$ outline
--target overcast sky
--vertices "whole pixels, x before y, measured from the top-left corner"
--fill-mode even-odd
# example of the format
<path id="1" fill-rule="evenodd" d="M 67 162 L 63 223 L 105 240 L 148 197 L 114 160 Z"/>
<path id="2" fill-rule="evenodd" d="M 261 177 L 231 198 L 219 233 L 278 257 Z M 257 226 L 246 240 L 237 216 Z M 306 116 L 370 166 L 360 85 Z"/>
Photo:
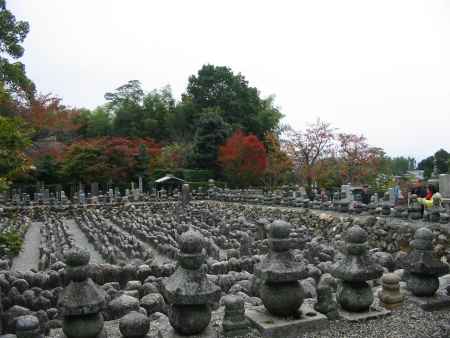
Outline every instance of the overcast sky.
<path id="1" fill-rule="evenodd" d="M 28 74 L 42 93 L 52 92 L 62 97 L 67 105 L 91 108 L 104 103 L 104 93 L 112 90 L 132 79 L 140 80 L 147 91 L 170 84 L 177 99 L 185 89 L 188 77 L 198 71 L 203 64 L 225 65 L 242 74 L 265 96 L 274 94 L 287 122 L 295 128 L 301 128 L 318 117 L 343 131 L 366 135 L 371 145 L 383 147 L 389 155 L 415 156 L 419 160 L 441 148 L 450 149 L 450 0 L 354 0 L 265 1 L 259 0 L 150 0 L 8 0 L 7 5 L 19 19 L 30 21 L 31 30 L 25 42 L 25 55 L 22 61 L 26 64 Z"/>

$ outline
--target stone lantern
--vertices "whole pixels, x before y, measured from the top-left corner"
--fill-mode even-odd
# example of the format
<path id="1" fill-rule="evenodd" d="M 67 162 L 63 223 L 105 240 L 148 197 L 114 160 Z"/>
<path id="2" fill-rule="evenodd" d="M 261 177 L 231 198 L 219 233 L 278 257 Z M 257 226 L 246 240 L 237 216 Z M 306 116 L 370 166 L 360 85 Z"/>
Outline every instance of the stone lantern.
<path id="1" fill-rule="evenodd" d="M 90 259 L 89 252 L 82 249 L 76 248 L 67 252 L 65 256 L 65 261 L 66 265 L 65 272 L 67 278 L 70 282 L 68 286 L 62 291 L 58 300 L 58 304 L 63 318 L 63 331 L 65 336 L 60 337 L 75 338 L 107 338 L 103 328 L 104 322 L 101 312 L 105 306 L 105 301 L 106 293 L 88 277 L 88 266 Z"/>
<path id="2" fill-rule="evenodd" d="M 202 266 L 205 261 L 205 252 L 203 248 L 205 240 L 202 235 L 196 231 L 189 230 L 181 235 L 180 240 L 180 252 L 178 256 L 178 267 L 174 273 L 167 279 L 163 283 L 163 294 L 170 306 L 169 315 L 169 321 L 173 328 L 179 333 L 183 335 L 192 335 L 201 333 L 207 328 L 211 320 L 211 304 L 219 301 L 221 293 L 221 289 L 207 279 L 205 271 Z"/>
<path id="3" fill-rule="evenodd" d="M 429 297 L 435 294 L 439 287 L 439 277 L 448 273 L 449 269 L 448 265 L 443 263 L 434 257 L 433 256 L 433 248 L 432 244 L 433 236 L 432 231 L 426 228 L 420 228 L 415 232 L 414 240 L 410 243 L 413 249 L 406 258 L 405 267 L 408 273 L 407 282 L 407 286 L 413 295 L 420 297 Z"/>
<path id="4" fill-rule="evenodd" d="M 350 312 L 363 312 L 368 310 L 373 302 L 374 298 L 371 287 L 366 281 L 380 278 L 383 272 L 382 267 L 374 262 L 370 257 L 368 253 L 368 235 L 366 231 L 357 225 L 350 228 L 346 234 L 345 257 L 334 265 L 332 273 L 334 277 L 340 279 L 340 283 L 337 292 L 337 299 L 342 308 Z"/>
<path id="5" fill-rule="evenodd" d="M 269 229 L 269 235 L 270 253 L 264 257 L 262 261 L 256 268 L 256 275 L 261 281 L 262 285 L 260 291 L 261 298 L 266 309 L 272 314 L 276 316 L 286 316 L 295 315 L 303 302 L 304 296 L 304 291 L 298 280 L 306 278 L 307 274 L 306 268 L 303 264 L 296 262 L 290 250 L 292 241 L 289 237 L 291 225 L 283 220 L 276 220 L 271 225 Z"/>

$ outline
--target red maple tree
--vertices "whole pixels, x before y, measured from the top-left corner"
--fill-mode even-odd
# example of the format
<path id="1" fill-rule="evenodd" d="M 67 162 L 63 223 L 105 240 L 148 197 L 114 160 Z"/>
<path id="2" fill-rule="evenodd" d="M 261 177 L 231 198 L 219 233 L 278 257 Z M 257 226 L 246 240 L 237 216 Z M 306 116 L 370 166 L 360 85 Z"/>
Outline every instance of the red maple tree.
<path id="1" fill-rule="evenodd" d="M 229 181 L 233 184 L 241 186 L 248 186 L 253 184 L 257 184 L 264 172 L 267 166 L 267 159 L 266 150 L 262 142 L 253 134 L 245 135 L 241 130 L 237 130 L 233 135 L 228 138 L 224 145 L 219 147 L 219 152 L 218 161 Z"/>

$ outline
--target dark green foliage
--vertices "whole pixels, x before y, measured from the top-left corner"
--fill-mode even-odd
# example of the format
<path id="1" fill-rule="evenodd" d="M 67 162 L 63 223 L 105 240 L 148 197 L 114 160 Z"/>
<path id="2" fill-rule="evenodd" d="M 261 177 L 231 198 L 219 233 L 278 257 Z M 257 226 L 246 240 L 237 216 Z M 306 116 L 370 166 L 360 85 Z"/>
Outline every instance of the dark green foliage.
<path id="1" fill-rule="evenodd" d="M 434 156 L 436 160 L 436 163 L 439 175 L 440 174 L 444 174 L 448 173 L 448 162 L 450 158 L 450 154 L 446 151 L 444 149 L 440 149 L 440 150 L 436 152 Z"/>
<path id="2" fill-rule="evenodd" d="M 17 232 L 13 231 L 9 232 L 5 232 L 0 234 L 0 256 L 5 256 L 12 257 L 17 256 L 20 252 L 23 242 L 23 240 Z"/>
<path id="3" fill-rule="evenodd" d="M 22 96 L 30 99 L 33 97 L 35 89 L 34 84 L 28 78 L 25 73 L 25 66 L 20 62 L 11 62 L 10 59 L 17 59 L 22 57 L 24 53 L 24 49 L 21 45 L 29 31 L 29 23 L 22 21 L 16 21 L 15 17 L 10 11 L 6 9 L 6 0 L 0 0 L 0 92 L 15 96 Z"/>
<path id="4" fill-rule="evenodd" d="M 434 166 L 434 162 L 435 158 L 438 171 L 438 174 L 444 174 L 449 172 L 448 164 L 450 159 L 450 154 L 443 149 L 441 149 L 435 153 L 434 156 L 431 156 L 419 162 L 418 167 L 419 170 L 424 170 L 424 178 L 430 178 L 433 172 Z"/>
<path id="5" fill-rule="evenodd" d="M 233 130 L 240 129 L 248 133 L 252 133 L 262 138 L 266 132 L 272 131 L 277 127 L 282 115 L 279 111 L 273 104 L 273 96 L 265 100 L 260 98 L 257 89 L 248 85 L 248 82 L 243 75 L 239 74 L 235 75 L 230 68 L 211 65 L 204 65 L 199 71 L 197 75 L 193 75 L 189 79 L 186 96 L 190 97 L 190 101 L 194 107 L 197 114 L 202 115 L 204 111 L 213 109 L 219 112 L 225 122 L 232 126 Z"/>
<path id="6" fill-rule="evenodd" d="M 36 172 L 36 176 L 37 180 L 44 183 L 48 185 L 58 183 L 60 180 L 60 174 L 59 172 L 60 168 L 60 164 L 52 155 L 47 155 L 40 158 L 35 162 Z"/>
<path id="7" fill-rule="evenodd" d="M 218 170 L 217 158 L 218 154 L 218 147 L 225 142 L 230 133 L 230 126 L 225 122 L 217 111 L 206 111 L 199 120 L 197 126 L 197 130 L 194 139 L 192 159 L 191 159 L 193 167 L 203 169 Z"/>
<path id="8" fill-rule="evenodd" d="M 210 179 L 214 178 L 214 173 L 210 170 L 189 170 L 187 169 L 182 171 L 183 173 L 183 177 L 186 181 L 191 182 L 198 182 L 202 181 L 206 182 Z"/>
<path id="9" fill-rule="evenodd" d="M 166 87 L 160 90 L 154 90 L 147 94 L 145 94 L 139 81 L 133 80 L 116 89 L 115 92 L 105 94 L 105 98 L 108 102 L 106 106 L 107 110 L 114 116 L 113 123 L 113 134 L 120 136 L 137 137 L 150 137 L 158 141 L 168 141 L 171 137 L 173 128 L 170 123 L 175 121 L 175 100 L 173 99 L 170 87 Z"/>
<path id="10" fill-rule="evenodd" d="M 108 136 L 112 136 L 112 124 L 113 120 L 111 115 L 105 107 L 101 106 L 91 111 L 84 109 L 80 109 L 80 114 L 75 120 L 80 126 L 78 133 L 84 137 L 82 138 L 88 138 Z"/>
<path id="11" fill-rule="evenodd" d="M 383 172 L 386 172 L 395 176 L 400 176 L 406 174 L 408 170 L 412 170 L 415 169 L 415 160 L 414 158 L 399 156 L 401 157 L 396 157 L 392 158 L 386 157 L 385 159 L 384 168 Z"/>
<path id="12" fill-rule="evenodd" d="M 424 170 L 424 177 L 427 178 L 431 177 L 433 171 L 434 163 L 434 157 L 432 156 L 429 157 L 419 162 L 418 167 L 419 170 Z"/>

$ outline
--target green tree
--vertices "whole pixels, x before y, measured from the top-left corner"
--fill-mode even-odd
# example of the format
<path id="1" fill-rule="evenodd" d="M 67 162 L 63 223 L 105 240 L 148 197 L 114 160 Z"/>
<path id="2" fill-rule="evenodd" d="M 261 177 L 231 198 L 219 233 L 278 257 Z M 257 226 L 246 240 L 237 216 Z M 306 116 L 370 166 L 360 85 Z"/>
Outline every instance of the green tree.
<path id="1" fill-rule="evenodd" d="M 36 179 L 41 182 L 48 184 L 54 184 L 60 182 L 60 175 L 59 171 L 60 169 L 60 165 L 58 161 L 54 157 L 50 155 L 46 155 L 38 159 L 34 164 L 36 168 Z"/>
<path id="2" fill-rule="evenodd" d="M 396 176 L 400 176 L 406 174 L 408 170 L 413 170 L 415 167 L 415 159 L 409 157 L 399 156 L 400 157 L 396 157 L 392 158 L 388 157 L 385 158 L 386 164 L 386 170 L 388 174 L 391 174 Z"/>
<path id="3" fill-rule="evenodd" d="M 195 108 L 198 114 L 203 114 L 205 109 L 214 109 L 220 113 L 224 121 L 232 126 L 233 130 L 240 129 L 248 133 L 252 133 L 263 139 L 266 132 L 272 131 L 277 127 L 278 123 L 282 116 L 278 109 L 273 105 L 273 96 L 265 100 L 260 98 L 259 93 L 257 89 L 249 86 L 248 82 L 242 74 L 234 74 L 230 68 L 211 65 L 204 65 L 199 71 L 197 75 L 192 75 L 189 79 L 186 95 L 190 97 Z"/>
<path id="4" fill-rule="evenodd" d="M 132 80 L 116 89 L 115 92 L 106 93 L 104 98 L 108 101 L 106 106 L 109 111 L 113 113 L 114 117 L 113 123 L 114 135 L 136 137 L 141 134 L 142 126 L 142 118 L 143 112 L 142 103 L 144 95 L 144 91 L 142 90 L 140 82 L 136 80 Z"/>
<path id="5" fill-rule="evenodd" d="M 154 90 L 147 94 L 145 96 L 143 100 L 143 115 L 142 128 L 145 135 L 139 135 L 142 136 L 149 136 L 158 141 L 166 141 L 170 138 L 171 134 L 170 116 L 174 114 L 175 106 L 175 101 L 172 95 L 171 88 L 167 86 L 159 90 Z"/>
<path id="6" fill-rule="evenodd" d="M 27 157 L 25 155 L 25 151 L 31 143 L 30 136 L 30 131 L 26 126 L 23 120 L 19 118 L 8 118 L 0 116 L 0 185 L 3 189 L 6 188 L 8 181 L 15 175 L 26 170 L 28 163 Z"/>
<path id="7" fill-rule="evenodd" d="M 24 50 L 22 44 L 29 31 L 29 23 L 22 21 L 17 21 L 15 17 L 10 11 L 6 9 L 6 0 L 0 0 L 0 113 L 4 114 L 9 110 L 10 106 L 4 103 L 10 102 L 13 99 L 17 99 L 21 98 L 31 101 L 34 95 L 35 87 L 32 81 L 26 76 L 24 64 L 18 61 L 12 61 L 20 58 L 24 55 Z"/>
<path id="8" fill-rule="evenodd" d="M 446 151 L 443 149 L 441 149 L 434 154 L 434 158 L 435 158 L 438 171 L 439 174 L 444 174 L 448 173 L 448 162 L 450 158 L 450 154 Z"/>
<path id="9" fill-rule="evenodd" d="M 427 158 L 418 163 L 418 170 L 424 170 L 424 178 L 430 178 L 433 174 L 435 159 L 437 167 L 438 174 L 444 174 L 449 172 L 448 163 L 450 158 L 450 154 L 443 149 L 439 149 L 434 155 Z"/>
<path id="10" fill-rule="evenodd" d="M 89 113 L 86 128 L 86 137 L 95 137 L 110 136 L 112 133 L 112 118 L 108 111 L 102 106 L 95 108 L 92 112 Z"/>
<path id="11" fill-rule="evenodd" d="M 197 168 L 218 170 L 217 158 L 218 154 L 218 147 L 223 144 L 230 134 L 230 126 L 226 123 L 218 112 L 213 110 L 210 110 L 205 112 L 200 118 L 197 125 L 197 130 L 194 139 L 192 155 L 191 161 L 193 166 Z"/>
<path id="12" fill-rule="evenodd" d="M 115 92 L 105 94 L 105 97 L 108 102 L 106 106 L 107 110 L 113 114 L 113 133 L 118 136 L 139 137 L 150 137 L 158 141 L 168 141 L 172 132 L 170 122 L 175 120 L 170 116 L 174 115 L 175 107 L 175 101 L 172 95 L 170 87 L 167 86 L 159 90 L 154 90 L 146 94 L 144 92 L 139 81 L 133 80 L 115 90 Z M 102 120 L 104 123 L 105 119 L 103 114 Z"/>
<path id="13" fill-rule="evenodd" d="M 419 170 L 423 170 L 424 172 L 424 177 L 427 178 L 431 177 L 431 175 L 433 171 L 434 161 L 434 157 L 432 156 L 429 157 L 419 162 L 418 167 Z"/>

